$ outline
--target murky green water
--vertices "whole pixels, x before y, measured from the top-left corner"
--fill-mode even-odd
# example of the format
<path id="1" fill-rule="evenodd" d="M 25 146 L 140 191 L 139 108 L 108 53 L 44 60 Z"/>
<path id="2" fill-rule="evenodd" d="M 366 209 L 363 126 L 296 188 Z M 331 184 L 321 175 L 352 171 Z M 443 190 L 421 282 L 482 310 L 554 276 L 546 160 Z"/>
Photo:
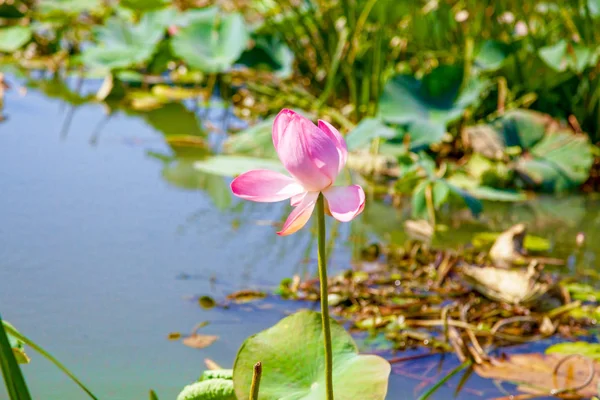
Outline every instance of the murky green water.
<path id="1" fill-rule="evenodd" d="M 102 105 L 70 103 L 30 88 L 24 96 L 18 89 L 25 81 L 9 76 L 13 89 L 6 96 L 5 120 L 0 126 L 0 309 L 4 317 L 63 361 L 103 399 L 145 399 L 149 388 L 155 389 L 162 399 L 172 399 L 184 385 L 198 378 L 205 357 L 229 367 L 243 338 L 269 326 L 299 305 L 273 300 L 254 306 L 235 306 L 230 309 L 204 310 L 197 305 L 197 295 L 210 295 L 221 300 L 229 292 L 244 288 L 273 288 L 283 277 L 315 269 L 314 246 L 309 229 L 285 238 L 276 237 L 273 225 L 287 216 L 287 204 L 246 204 L 230 197 L 227 180 L 195 173 L 186 152 L 178 152 L 179 159 L 164 138 L 172 135 L 207 132 L 208 128 L 240 123 L 221 109 L 191 111 L 179 106 L 136 116 L 116 112 L 108 118 Z M 593 244 L 598 242 L 600 218 L 597 200 L 573 197 L 558 201 L 548 199 L 516 207 L 490 206 L 480 221 L 465 221 L 456 214 L 448 223 L 450 230 L 438 241 L 445 246 L 466 241 L 475 231 L 504 228 L 515 222 L 527 222 L 532 230 L 552 239 L 554 255 L 570 258 L 565 270 L 572 274 L 579 268 L 596 268 L 600 254 Z M 403 240 L 402 223 L 406 215 L 381 204 L 369 205 L 362 219 L 352 226 L 341 226 L 330 264 L 334 270 L 348 267 L 359 238 Z M 84 398 L 77 388 L 52 366 L 32 352 L 33 362 L 24 368 L 35 398 L 72 400 Z M 437 374 L 437 358 L 397 366 L 390 385 L 390 399 L 417 396 L 424 388 L 419 379 Z M 171 331 L 189 332 L 199 321 L 211 322 L 202 332 L 221 336 L 215 344 L 199 351 L 166 339 Z M 480 398 L 480 392 L 501 394 L 489 384 L 475 378 L 460 398 Z M 574 251 L 575 235 L 579 230 L 587 234 L 587 248 Z M 224 137 L 214 132 L 206 137 L 214 148 Z M 86 82 L 83 91 L 96 89 L 100 82 Z M 452 387 L 433 398 L 452 398 Z M 452 361 L 442 368 L 453 368 Z"/>

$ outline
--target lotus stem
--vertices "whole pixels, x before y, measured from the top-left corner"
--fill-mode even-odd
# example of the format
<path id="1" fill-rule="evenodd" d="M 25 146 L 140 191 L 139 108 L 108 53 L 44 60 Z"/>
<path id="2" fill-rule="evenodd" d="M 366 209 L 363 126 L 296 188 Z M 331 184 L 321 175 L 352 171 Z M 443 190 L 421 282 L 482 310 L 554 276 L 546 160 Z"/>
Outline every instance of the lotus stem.
<path id="1" fill-rule="evenodd" d="M 318 265 L 320 281 L 320 293 L 323 333 L 325 353 L 326 391 L 326 400 L 334 400 L 333 389 L 333 369 L 332 348 L 330 327 L 328 301 L 326 245 L 325 211 L 324 196 L 320 192 L 317 202 L 318 232 Z"/>
<path id="2" fill-rule="evenodd" d="M 252 380 L 249 400 L 258 400 L 259 389 L 261 377 L 262 375 L 262 364 L 261 362 L 257 362 L 254 366 L 253 372 L 253 376 Z"/>

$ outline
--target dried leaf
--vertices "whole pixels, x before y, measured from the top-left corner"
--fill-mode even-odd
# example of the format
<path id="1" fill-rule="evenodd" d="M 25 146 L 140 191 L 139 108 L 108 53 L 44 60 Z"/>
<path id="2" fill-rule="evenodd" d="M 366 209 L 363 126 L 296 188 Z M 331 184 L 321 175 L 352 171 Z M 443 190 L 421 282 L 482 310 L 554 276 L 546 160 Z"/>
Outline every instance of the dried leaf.
<path id="1" fill-rule="evenodd" d="M 497 266 L 506 268 L 510 267 L 514 263 L 522 261 L 525 254 L 523 243 L 526 235 L 526 228 L 524 224 L 517 224 L 507 230 L 498 236 L 489 253 L 490 257 Z"/>
<path id="2" fill-rule="evenodd" d="M 189 347 L 200 349 L 205 348 L 211 345 L 216 341 L 217 341 L 219 337 L 215 335 L 204 335 L 195 333 L 183 339 L 183 344 Z"/>
<path id="3" fill-rule="evenodd" d="M 539 274 L 533 263 L 527 270 L 509 270 L 501 268 L 489 267 L 482 267 L 463 264 L 460 269 L 467 281 L 479 292 L 492 300 L 505 302 L 513 304 L 526 304 L 534 302 L 550 290 L 550 285 L 539 281 Z"/>
<path id="4" fill-rule="evenodd" d="M 597 387 L 599 382 L 600 364 L 584 357 L 575 357 L 564 360 L 554 374 L 554 370 L 565 356 L 554 354 L 545 355 L 538 353 L 514 354 L 503 360 L 495 360 L 474 367 L 476 373 L 481 377 L 512 382 L 518 384 L 518 389 L 525 393 L 540 394 L 581 387 L 576 393 L 579 397 L 589 398 L 597 394 Z"/>
<path id="5" fill-rule="evenodd" d="M 261 291 L 253 290 L 248 290 L 242 290 L 232 293 L 226 297 L 227 299 L 232 300 L 236 303 L 241 304 L 265 298 L 267 293 Z"/>
<path id="6" fill-rule="evenodd" d="M 212 360 L 208 358 L 205 358 L 204 360 L 206 367 L 210 370 L 221 370 L 222 368 L 222 367 Z"/>
<path id="7" fill-rule="evenodd" d="M 476 125 L 464 128 L 462 132 L 463 140 L 471 146 L 477 154 L 479 153 L 492 160 L 503 160 L 505 144 L 494 128 L 488 125 Z"/>
<path id="8" fill-rule="evenodd" d="M 430 243 L 432 237 L 434 232 L 434 227 L 426 220 L 406 220 L 404 224 L 404 228 L 408 235 L 412 238 L 426 243 Z"/>

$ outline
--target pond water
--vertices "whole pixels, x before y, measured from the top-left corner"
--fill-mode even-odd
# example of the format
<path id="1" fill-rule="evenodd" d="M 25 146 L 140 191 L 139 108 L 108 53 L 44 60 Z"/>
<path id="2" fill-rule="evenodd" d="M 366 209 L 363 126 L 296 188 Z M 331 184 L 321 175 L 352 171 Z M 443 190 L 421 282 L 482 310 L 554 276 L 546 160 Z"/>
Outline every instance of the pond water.
<path id="1" fill-rule="evenodd" d="M 228 368 L 244 338 L 269 326 L 301 305 L 272 298 L 254 304 L 206 310 L 198 306 L 197 297 L 205 294 L 221 300 L 230 292 L 244 288 L 274 289 L 282 278 L 298 273 L 313 273 L 316 267 L 314 239 L 309 228 L 284 239 L 274 234 L 275 227 L 288 213 L 287 204 L 257 204 L 240 202 L 229 195 L 227 179 L 195 173 L 187 153 L 169 145 L 166 137 L 194 132 L 200 136 L 212 128 L 241 123 L 221 109 L 191 111 L 178 104 L 144 114 L 115 112 L 108 117 L 104 105 L 80 102 L 55 87 L 26 88 L 26 78 L 7 77 L 12 87 L 5 99 L 5 121 L 0 124 L 0 310 L 4 317 L 70 367 L 101 399 L 144 399 L 151 387 L 163 399 L 171 399 L 202 372 L 207 357 Z M 527 222 L 532 230 L 553 240 L 553 255 L 570 259 L 565 272 L 597 267 L 599 252 L 591 247 L 599 238 L 600 217 L 596 199 L 571 197 L 562 200 L 544 199 L 517 206 L 489 206 L 478 222 L 457 214 L 447 221 L 450 230 L 438 240 L 441 245 L 466 242 L 475 231 L 503 229 L 515 222 Z M 353 226 L 340 226 L 330 262 L 333 271 L 348 268 L 362 238 L 400 241 L 405 237 L 401 226 L 407 214 L 379 203 L 368 206 L 362 218 Z M 415 398 L 434 381 L 422 377 L 436 377 L 457 365 L 450 355 L 442 365 L 434 357 L 395 366 L 388 398 Z M 34 398 L 72 400 L 85 398 L 76 386 L 41 357 L 30 351 L 32 363 L 24 367 Z M 170 332 L 188 333 L 200 322 L 210 322 L 201 332 L 220 336 L 214 345 L 199 351 L 167 339 Z M 491 384 L 473 376 L 459 398 L 489 397 L 503 394 Z M 578 231 L 586 232 L 588 247 L 575 251 L 575 236 Z M 432 398 L 454 398 L 455 381 Z M 218 146 L 224 134 L 205 134 L 212 146 Z M 84 90 L 94 92 L 100 81 L 84 82 Z M 1 387 L 0 398 L 7 397 Z"/>

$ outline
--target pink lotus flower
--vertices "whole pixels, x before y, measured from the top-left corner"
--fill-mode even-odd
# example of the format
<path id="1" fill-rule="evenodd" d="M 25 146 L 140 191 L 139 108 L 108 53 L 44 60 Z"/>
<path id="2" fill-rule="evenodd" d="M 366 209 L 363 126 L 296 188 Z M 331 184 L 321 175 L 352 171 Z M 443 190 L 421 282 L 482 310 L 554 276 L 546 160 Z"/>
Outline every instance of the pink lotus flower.
<path id="1" fill-rule="evenodd" d="M 345 140 L 337 130 L 327 122 L 319 120 L 317 126 L 306 118 L 288 109 L 283 109 L 274 120 L 272 136 L 274 146 L 282 163 L 292 177 L 269 170 L 252 170 L 237 176 L 230 185 L 235 196 L 248 200 L 259 202 L 274 202 L 291 199 L 291 204 L 294 208 L 278 235 L 289 235 L 301 229 L 308 221 L 315 207 L 319 194 L 323 192 L 326 202 L 326 208 L 329 214 L 339 221 L 346 222 L 351 220 L 361 213 L 365 204 L 365 195 L 363 189 L 358 185 L 343 187 L 332 186 L 341 170 L 345 166 L 348 154 Z"/>

